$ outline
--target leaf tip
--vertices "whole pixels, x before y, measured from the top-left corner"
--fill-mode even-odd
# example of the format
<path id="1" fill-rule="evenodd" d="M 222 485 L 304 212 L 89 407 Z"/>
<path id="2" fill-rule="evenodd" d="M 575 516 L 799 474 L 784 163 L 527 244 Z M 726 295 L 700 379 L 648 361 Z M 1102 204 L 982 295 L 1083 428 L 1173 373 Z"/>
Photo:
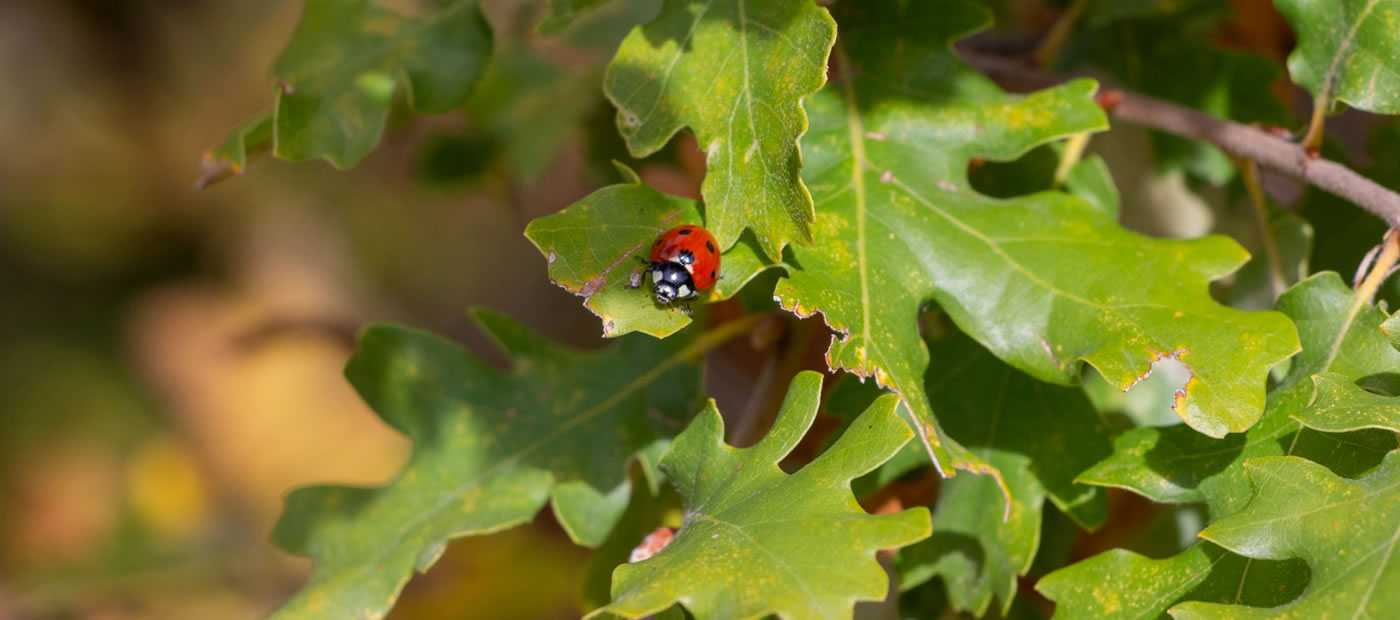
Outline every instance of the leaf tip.
<path id="1" fill-rule="evenodd" d="M 642 184 L 640 177 L 636 171 L 626 164 L 618 160 L 614 159 L 610 161 L 620 175 L 624 180 L 625 184 L 632 185 L 638 185 Z"/>

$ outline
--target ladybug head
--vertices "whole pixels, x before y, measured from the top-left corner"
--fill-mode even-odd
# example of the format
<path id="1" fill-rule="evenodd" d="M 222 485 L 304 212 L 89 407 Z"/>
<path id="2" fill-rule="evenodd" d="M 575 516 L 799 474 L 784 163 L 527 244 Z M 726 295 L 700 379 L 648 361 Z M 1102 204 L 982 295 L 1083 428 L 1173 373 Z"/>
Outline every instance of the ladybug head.
<path id="1" fill-rule="evenodd" d="M 695 298 L 698 294 L 690 273 L 678 262 L 667 261 L 653 264 L 652 277 L 654 283 L 653 292 L 658 303 L 667 304 L 673 301 Z"/>

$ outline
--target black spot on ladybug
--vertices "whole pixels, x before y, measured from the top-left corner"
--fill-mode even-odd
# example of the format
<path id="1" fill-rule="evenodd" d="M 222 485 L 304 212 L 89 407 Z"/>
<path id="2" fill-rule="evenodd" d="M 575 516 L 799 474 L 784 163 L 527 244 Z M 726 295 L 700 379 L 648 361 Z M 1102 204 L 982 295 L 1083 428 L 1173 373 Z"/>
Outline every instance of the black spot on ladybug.
<path id="1" fill-rule="evenodd" d="M 716 277 L 716 272 L 712 270 L 710 274 L 710 278 L 713 279 Z"/>
<path id="2" fill-rule="evenodd" d="M 713 254 L 715 253 L 715 249 L 713 245 L 710 241 L 706 240 L 705 246 L 709 253 Z"/>
<path id="3" fill-rule="evenodd" d="M 658 246 L 661 245 L 662 241 L 663 240 L 659 238 L 655 241 L 654 246 Z"/>
<path id="4" fill-rule="evenodd" d="M 684 228 L 680 230 L 679 230 L 677 234 L 682 235 L 688 235 L 692 233 L 692 230 L 688 228 Z"/>

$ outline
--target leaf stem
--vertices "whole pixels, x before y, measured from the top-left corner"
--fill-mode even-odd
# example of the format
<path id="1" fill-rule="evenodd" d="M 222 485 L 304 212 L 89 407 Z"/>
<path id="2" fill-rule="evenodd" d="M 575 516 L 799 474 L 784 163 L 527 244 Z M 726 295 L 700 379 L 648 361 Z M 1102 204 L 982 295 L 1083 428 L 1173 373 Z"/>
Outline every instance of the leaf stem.
<path id="1" fill-rule="evenodd" d="M 1083 132 L 1071 136 L 1066 140 L 1062 154 L 1053 178 L 1052 188 L 1058 188 L 1064 181 L 1070 172 L 1080 161 L 1091 136 L 1090 132 Z"/>
<path id="2" fill-rule="evenodd" d="M 1317 153 L 1320 149 L 1324 133 L 1327 111 L 1331 104 L 1329 94 L 1325 89 L 1314 101 L 1314 105 L 1309 125 L 1300 145 L 1304 150 L 1310 153 Z"/>
<path id="3" fill-rule="evenodd" d="M 1271 299 L 1277 299 L 1288 286 L 1283 270 L 1280 252 L 1269 223 L 1269 209 L 1266 197 L 1261 185 L 1257 163 L 1250 159 L 1234 158 L 1241 173 L 1241 177 L 1252 205 L 1264 254 L 1269 266 Z"/>
<path id="4" fill-rule="evenodd" d="M 1392 228 L 1385 233 L 1382 244 L 1382 249 L 1372 266 L 1368 274 L 1356 290 L 1356 304 L 1369 304 L 1374 297 L 1380 286 L 1391 273 L 1392 268 L 1400 261 L 1400 234 L 1396 234 L 1398 229 Z"/>

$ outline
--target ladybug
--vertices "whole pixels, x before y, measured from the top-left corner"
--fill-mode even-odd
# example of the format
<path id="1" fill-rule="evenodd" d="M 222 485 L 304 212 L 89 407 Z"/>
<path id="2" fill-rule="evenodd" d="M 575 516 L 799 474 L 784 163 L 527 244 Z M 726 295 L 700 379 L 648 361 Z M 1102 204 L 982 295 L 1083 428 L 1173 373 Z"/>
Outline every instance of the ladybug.
<path id="1" fill-rule="evenodd" d="M 653 281 L 653 292 L 658 303 L 667 304 L 677 301 L 687 301 L 698 297 L 699 292 L 713 287 L 719 276 L 720 256 L 714 237 L 703 228 L 693 225 L 682 225 L 662 233 L 651 246 L 650 260 L 646 262 Z"/>

